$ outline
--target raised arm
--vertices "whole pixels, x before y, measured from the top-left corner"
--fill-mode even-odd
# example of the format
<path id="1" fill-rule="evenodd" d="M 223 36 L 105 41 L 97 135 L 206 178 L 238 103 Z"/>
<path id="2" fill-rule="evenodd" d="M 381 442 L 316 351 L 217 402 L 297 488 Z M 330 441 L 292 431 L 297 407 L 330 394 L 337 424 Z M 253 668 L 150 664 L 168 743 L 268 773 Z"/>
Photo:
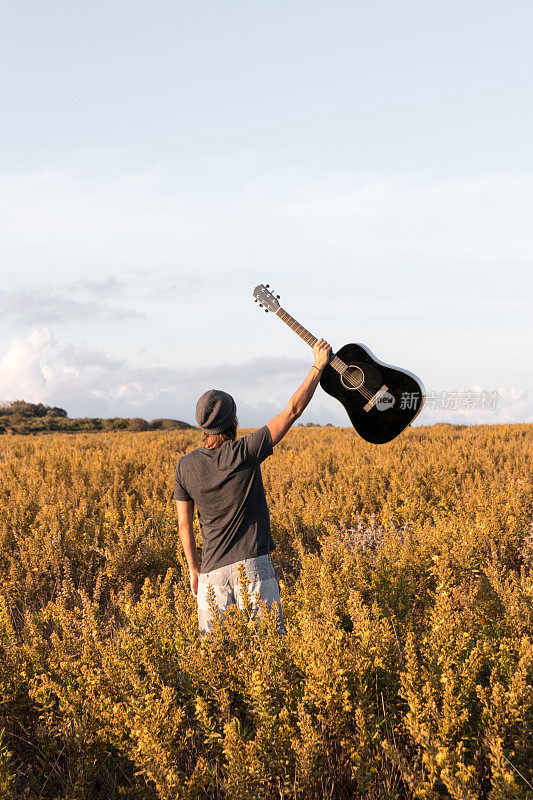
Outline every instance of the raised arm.
<path id="1" fill-rule="evenodd" d="M 290 428 L 303 412 L 312 398 L 320 379 L 323 370 L 331 356 L 331 346 L 323 339 L 319 339 L 313 348 L 315 363 L 301 385 L 290 399 L 287 407 L 267 424 L 271 434 L 273 445 L 278 444 Z"/>

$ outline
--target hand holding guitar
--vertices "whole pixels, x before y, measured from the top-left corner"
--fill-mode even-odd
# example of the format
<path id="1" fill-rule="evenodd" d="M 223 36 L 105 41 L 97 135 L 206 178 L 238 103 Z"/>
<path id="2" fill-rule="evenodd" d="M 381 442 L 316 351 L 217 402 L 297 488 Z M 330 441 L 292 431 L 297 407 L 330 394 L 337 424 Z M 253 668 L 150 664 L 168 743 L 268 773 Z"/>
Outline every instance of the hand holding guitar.
<path id="1" fill-rule="evenodd" d="M 330 360 L 332 352 L 331 346 L 322 338 L 320 338 L 313 347 L 313 351 L 315 362 L 315 368 L 321 373 Z"/>

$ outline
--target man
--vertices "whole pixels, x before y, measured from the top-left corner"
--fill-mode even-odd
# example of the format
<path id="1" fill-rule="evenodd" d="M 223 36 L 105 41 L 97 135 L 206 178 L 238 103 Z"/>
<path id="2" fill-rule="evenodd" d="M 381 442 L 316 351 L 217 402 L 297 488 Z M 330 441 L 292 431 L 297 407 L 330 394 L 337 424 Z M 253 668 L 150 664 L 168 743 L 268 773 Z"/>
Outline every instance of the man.
<path id="1" fill-rule="evenodd" d="M 202 446 L 181 458 L 175 470 L 174 496 L 178 515 L 180 539 L 189 565 L 191 591 L 197 599 L 200 630 L 204 633 L 212 630 L 207 594 L 209 586 L 213 587 L 218 608 L 222 614 L 233 604 L 242 607 L 238 567 L 241 563 L 249 581 L 249 592 L 255 613 L 259 613 L 257 594 L 270 606 L 276 601 L 279 609 L 279 630 L 284 632 L 278 583 L 268 554 L 276 547 L 271 536 L 269 515 L 260 467 L 308 405 L 317 387 L 321 374 L 331 355 L 331 346 L 320 338 L 313 349 L 315 363 L 302 384 L 291 398 L 286 408 L 265 426 L 237 440 L 237 419 L 235 402 L 228 393 L 212 389 L 201 396 L 196 408 L 196 419 L 202 431 Z M 193 529 L 193 517 L 196 504 L 203 542 L 202 562 L 200 567 Z"/>

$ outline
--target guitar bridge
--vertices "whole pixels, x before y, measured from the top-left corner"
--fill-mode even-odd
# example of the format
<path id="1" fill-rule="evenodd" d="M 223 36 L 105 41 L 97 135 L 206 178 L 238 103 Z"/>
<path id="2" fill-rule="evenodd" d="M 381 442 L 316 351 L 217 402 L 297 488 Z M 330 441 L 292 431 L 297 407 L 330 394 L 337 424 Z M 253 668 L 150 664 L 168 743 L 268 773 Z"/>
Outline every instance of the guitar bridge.
<path id="1" fill-rule="evenodd" d="M 367 403 L 363 408 L 364 411 L 367 412 L 372 408 L 383 395 L 387 392 L 388 388 L 386 385 L 383 385 L 376 393 Z"/>

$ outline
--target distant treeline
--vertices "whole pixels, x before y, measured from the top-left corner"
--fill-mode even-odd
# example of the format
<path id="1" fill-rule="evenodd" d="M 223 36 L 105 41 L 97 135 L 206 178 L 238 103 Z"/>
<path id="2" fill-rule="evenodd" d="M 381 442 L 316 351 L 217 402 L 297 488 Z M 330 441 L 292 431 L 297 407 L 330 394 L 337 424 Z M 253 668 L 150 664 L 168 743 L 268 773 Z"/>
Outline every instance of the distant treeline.
<path id="1" fill-rule="evenodd" d="M 54 432 L 79 432 L 102 431 L 109 432 L 123 430 L 138 432 L 152 430 L 180 430 L 189 429 L 194 427 L 185 422 L 172 419 L 156 419 L 149 422 L 142 418 L 69 418 L 66 410 L 58 407 L 50 407 L 41 403 L 35 404 L 20 400 L 6 404 L 0 405 L 0 434 L 28 434 Z"/>

